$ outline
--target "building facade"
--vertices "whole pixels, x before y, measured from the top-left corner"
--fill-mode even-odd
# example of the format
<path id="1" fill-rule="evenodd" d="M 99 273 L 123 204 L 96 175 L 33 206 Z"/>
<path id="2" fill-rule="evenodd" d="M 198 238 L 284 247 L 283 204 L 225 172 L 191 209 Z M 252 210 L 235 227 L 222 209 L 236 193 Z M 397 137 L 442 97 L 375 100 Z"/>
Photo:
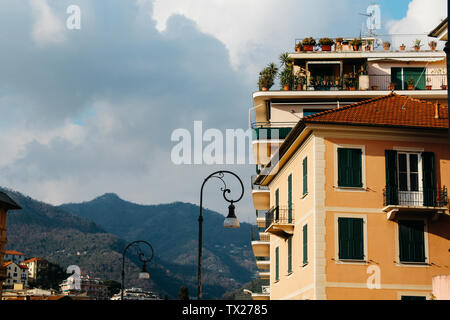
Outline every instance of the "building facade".
<path id="1" fill-rule="evenodd" d="M 274 158 L 278 158 L 280 149 L 295 125 L 303 118 L 324 111 L 336 109 L 367 100 L 385 96 L 392 92 L 435 104 L 447 104 L 447 84 L 446 57 L 444 52 L 433 50 L 394 47 L 385 48 L 375 48 L 376 38 L 363 38 L 360 48 L 353 48 L 347 39 L 341 44 L 336 43 L 329 52 L 316 46 L 314 51 L 300 51 L 287 54 L 293 76 L 290 85 L 280 90 L 269 90 L 262 88 L 253 94 L 253 106 L 250 110 L 250 123 L 253 133 L 253 152 L 256 165 L 256 175 L 252 177 L 252 194 L 256 215 L 257 226 L 252 235 L 252 245 L 259 271 L 258 276 L 267 282 L 263 290 L 253 295 L 254 299 L 264 300 L 274 296 L 270 293 L 273 287 L 269 283 L 274 271 L 274 259 L 278 253 L 273 250 L 273 239 L 266 217 L 277 213 L 270 213 L 274 207 L 278 207 L 278 213 L 296 210 L 281 203 L 281 197 L 286 195 L 287 186 L 281 186 L 277 195 L 272 186 L 255 183 L 257 176 L 271 169 L 267 164 Z M 315 179 L 312 157 L 292 162 L 302 175 L 302 179 Z M 304 182 L 301 193 L 304 198 L 302 204 L 309 204 L 309 211 L 314 210 L 314 200 L 307 198 L 314 191 Z M 314 143 L 303 144 L 304 152 L 315 154 Z M 310 227 L 306 223 L 304 237 L 308 238 L 312 236 Z M 298 187 L 298 181 L 291 177 L 292 188 Z M 292 200 L 291 207 L 299 205 Z M 309 268 L 312 275 L 317 273 Z M 308 265 L 306 257 L 304 265 Z"/>
<path id="2" fill-rule="evenodd" d="M 7 270 L 4 265 L 5 261 L 5 248 L 7 241 L 6 234 L 7 228 L 6 230 L 7 222 L 7 211 L 12 210 L 21 209 L 19 205 L 6 194 L 4 192 L 0 192 L 0 301 L 2 296 L 2 289 L 3 283 L 7 278 Z"/>
<path id="3" fill-rule="evenodd" d="M 430 299 L 432 292 L 432 277 L 450 272 L 450 217 L 448 213 L 447 187 L 450 183 L 450 155 L 448 143 L 448 108 L 439 104 L 391 93 L 385 96 L 315 114 L 301 119 L 288 136 L 268 165 L 271 169 L 253 179 L 255 184 L 266 188 L 270 208 L 258 222 L 269 239 L 267 247 L 269 259 L 270 299 Z"/>
<path id="4" fill-rule="evenodd" d="M 4 286 L 9 288 L 13 288 L 15 285 L 19 284 L 23 285 L 24 288 L 28 287 L 28 267 L 24 265 L 15 263 L 16 262 L 11 261 L 7 262 L 3 265 L 6 268 L 7 272 L 7 277 L 4 283 Z"/>
<path id="5" fill-rule="evenodd" d="M 78 283 L 74 275 L 68 278 L 60 284 L 61 291 L 64 295 L 73 296 L 77 296 L 82 295 L 86 296 L 90 300 L 108 300 L 108 287 L 102 284 L 100 280 L 96 278 L 93 278 L 87 275 L 81 275 Z"/>
<path id="6" fill-rule="evenodd" d="M 32 258 L 24 261 L 22 264 L 28 267 L 28 276 L 29 280 L 36 280 L 38 275 L 42 269 L 46 268 L 48 266 L 48 262 L 46 260 L 39 258 Z"/>
<path id="7" fill-rule="evenodd" d="M 13 250 L 7 250 L 5 253 L 4 257 L 4 261 L 6 262 L 10 261 L 14 262 L 18 264 L 23 264 L 25 260 L 25 257 L 23 253 Z"/>

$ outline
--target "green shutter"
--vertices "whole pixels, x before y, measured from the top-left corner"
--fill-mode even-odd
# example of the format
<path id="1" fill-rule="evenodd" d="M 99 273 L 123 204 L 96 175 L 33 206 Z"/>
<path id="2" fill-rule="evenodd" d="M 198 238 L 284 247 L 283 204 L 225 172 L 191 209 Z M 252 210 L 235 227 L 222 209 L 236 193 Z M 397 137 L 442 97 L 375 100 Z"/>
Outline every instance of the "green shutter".
<path id="1" fill-rule="evenodd" d="M 386 176 L 385 205 L 398 205 L 399 201 L 398 196 L 398 185 L 397 162 L 397 151 L 393 150 L 385 150 L 385 156 Z"/>
<path id="2" fill-rule="evenodd" d="M 278 221 L 279 219 L 279 189 L 276 189 L 275 194 L 275 220 Z"/>
<path id="3" fill-rule="evenodd" d="M 292 223 L 292 175 L 291 173 L 288 177 L 288 223 Z"/>
<path id="4" fill-rule="evenodd" d="M 275 281 L 278 281 L 279 279 L 279 247 L 276 247 L 275 250 Z"/>
<path id="5" fill-rule="evenodd" d="M 395 89 L 398 90 L 402 90 L 406 89 L 405 84 L 403 81 L 402 76 L 402 68 L 391 68 L 391 82 L 394 83 L 395 83 Z"/>
<path id="6" fill-rule="evenodd" d="M 303 195 L 307 194 L 308 192 L 308 178 L 307 174 L 308 170 L 307 165 L 307 157 L 305 157 L 303 161 Z"/>
<path id="7" fill-rule="evenodd" d="M 424 225 L 423 221 L 411 221 L 403 220 L 399 222 L 399 244 L 400 262 L 425 262 L 425 254 L 424 231 Z"/>
<path id="8" fill-rule="evenodd" d="M 303 228 L 303 264 L 307 264 L 308 262 L 308 240 L 307 229 L 307 225 L 304 225 Z"/>
<path id="9" fill-rule="evenodd" d="M 338 222 L 339 254 L 339 258 L 341 259 L 364 260 L 364 251 L 363 228 L 363 219 L 359 218 L 338 218 Z"/>
<path id="10" fill-rule="evenodd" d="M 430 152 L 422 152 L 422 161 L 423 183 L 423 192 L 424 206 L 436 206 L 436 189 L 435 166 L 435 160 L 434 153 Z"/>
<path id="11" fill-rule="evenodd" d="M 412 79 L 414 83 L 415 89 L 416 90 L 424 90 L 426 86 L 426 80 L 425 78 L 426 74 L 424 68 L 403 68 L 403 79 L 406 84 L 405 89 L 407 89 L 408 81 L 410 79 Z"/>
<path id="12" fill-rule="evenodd" d="M 338 186 L 343 187 L 362 187 L 362 153 L 361 149 L 338 148 Z"/>
<path id="13" fill-rule="evenodd" d="M 289 237 L 288 240 L 288 273 L 292 273 L 292 237 Z"/>

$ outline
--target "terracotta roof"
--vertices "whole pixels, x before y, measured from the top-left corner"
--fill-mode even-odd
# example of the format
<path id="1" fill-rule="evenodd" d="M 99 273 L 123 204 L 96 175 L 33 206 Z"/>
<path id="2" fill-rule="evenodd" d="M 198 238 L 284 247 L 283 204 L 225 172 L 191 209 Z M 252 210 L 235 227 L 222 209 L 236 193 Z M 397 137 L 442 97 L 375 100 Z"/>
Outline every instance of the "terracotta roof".
<path id="1" fill-rule="evenodd" d="M 7 250 L 5 253 L 5 255 L 21 255 L 23 256 L 24 254 L 20 252 L 13 250 Z"/>
<path id="2" fill-rule="evenodd" d="M 11 261 L 9 261 L 3 264 L 5 265 L 2 266 L 6 267 L 10 265 L 10 264 L 14 262 Z"/>
<path id="3" fill-rule="evenodd" d="M 398 127 L 419 128 L 448 129 L 448 108 L 444 105 L 437 105 L 433 102 L 421 100 L 391 93 L 391 94 L 335 109 L 329 110 L 302 118 L 305 123 L 329 123 L 358 125 L 381 126 L 391 126 Z"/>
<path id="4" fill-rule="evenodd" d="M 36 261 L 41 261 L 44 259 L 38 258 L 33 258 L 26 260 L 22 263 L 28 263 Z"/>
<path id="5" fill-rule="evenodd" d="M 277 162 L 282 158 L 290 147 L 307 126 L 309 124 L 331 124 L 357 126 L 391 127 L 415 129 L 427 129 L 447 131 L 449 126 L 448 113 L 448 107 L 443 105 L 438 105 L 431 102 L 396 94 L 392 92 L 388 95 L 367 100 L 335 109 L 328 110 L 305 117 L 301 119 L 288 135 L 267 166 L 272 167 L 277 164 L 272 161 L 278 158 Z M 261 174 L 256 179 L 254 183 L 258 185 L 268 176 Z"/>

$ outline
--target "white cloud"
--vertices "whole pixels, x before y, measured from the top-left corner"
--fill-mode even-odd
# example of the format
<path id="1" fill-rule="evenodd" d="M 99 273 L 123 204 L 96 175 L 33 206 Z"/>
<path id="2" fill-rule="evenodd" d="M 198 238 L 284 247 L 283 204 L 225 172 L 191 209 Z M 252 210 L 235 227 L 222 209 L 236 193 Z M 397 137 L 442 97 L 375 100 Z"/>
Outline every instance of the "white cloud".
<path id="1" fill-rule="evenodd" d="M 333 37 L 351 35 L 358 35 L 363 17 L 357 14 L 358 10 L 365 11 L 364 3 L 346 0 L 340 0 L 337 6 L 335 1 L 327 0 L 312 1 L 306 0 L 286 0 L 282 1 L 260 0 L 154 0 L 153 18 L 156 22 L 157 29 L 161 32 L 165 31 L 167 21 L 169 17 L 176 14 L 183 15 L 196 22 L 201 31 L 212 35 L 225 44 L 230 53 L 231 61 L 235 69 L 246 72 L 253 80 L 261 67 L 272 60 L 276 60 L 281 52 L 290 51 L 294 49 L 295 38 L 302 38 L 311 35 Z"/>
<path id="2" fill-rule="evenodd" d="M 447 15 L 447 0 L 412 0 L 409 4 L 407 14 L 403 19 L 389 22 L 387 26 L 389 33 L 395 35 L 397 34 L 402 35 L 396 38 L 397 42 L 404 42 L 407 46 L 412 44 L 415 39 L 421 39 L 423 44 L 425 44 L 427 40 L 426 35 L 440 23 Z M 404 36 L 406 35 L 413 35 L 411 36 Z"/>
<path id="3" fill-rule="evenodd" d="M 32 37 L 36 44 L 42 46 L 48 44 L 56 44 L 61 43 L 65 41 L 64 30 L 64 26 L 63 22 L 58 19 L 54 14 L 52 10 L 47 3 L 46 0 L 30 0 L 30 3 L 35 21 L 32 32 Z"/>

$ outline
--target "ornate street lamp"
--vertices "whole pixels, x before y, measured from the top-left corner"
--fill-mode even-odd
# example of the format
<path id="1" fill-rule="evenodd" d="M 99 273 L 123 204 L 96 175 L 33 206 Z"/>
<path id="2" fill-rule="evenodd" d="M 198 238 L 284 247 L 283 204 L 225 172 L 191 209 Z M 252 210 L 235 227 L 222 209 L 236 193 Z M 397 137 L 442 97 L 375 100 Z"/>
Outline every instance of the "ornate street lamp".
<path id="1" fill-rule="evenodd" d="M 152 246 L 147 242 L 142 240 L 138 240 L 128 244 L 124 250 L 123 255 L 122 272 L 121 295 L 121 300 L 123 300 L 124 290 L 125 268 L 125 258 L 127 250 L 132 246 L 134 246 L 137 250 L 138 257 L 139 259 L 143 264 L 142 270 L 139 274 L 139 279 L 141 279 L 146 280 L 150 278 L 150 274 L 147 272 L 146 265 L 153 259 L 154 253 Z M 151 249 L 151 254 L 150 259 L 141 249 L 139 244 L 143 244 L 147 246 Z"/>
<path id="2" fill-rule="evenodd" d="M 198 300 L 201 300 L 202 296 L 202 281 L 201 277 L 202 257 L 202 228 L 203 218 L 202 214 L 203 196 L 203 189 L 206 182 L 211 178 L 216 178 L 222 181 L 224 187 L 220 189 L 223 193 L 223 196 L 226 201 L 230 203 L 228 208 L 229 212 L 224 222 L 224 228 L 239 228 L 240 226 L 239 222 L 235 214 L 235 208 L 234 204 L 242 199 L 244 192 L 244 187 L 241 179 L 234 173 L 230 171 L 217 171 L 208 176 L 204 181 L 201 187 L 200 198 L 200 214 L 198 219 L 199 225 L 198 258 Z M 224 179 L 225 174 L 229 174 L 235 177 L 239 182 L 241 186 L 242 190 L 241 194 L 239 198 L 235 200 L 229 199 L 227 196 L 227 194 L 232 192 L 227 186 Z"/>

